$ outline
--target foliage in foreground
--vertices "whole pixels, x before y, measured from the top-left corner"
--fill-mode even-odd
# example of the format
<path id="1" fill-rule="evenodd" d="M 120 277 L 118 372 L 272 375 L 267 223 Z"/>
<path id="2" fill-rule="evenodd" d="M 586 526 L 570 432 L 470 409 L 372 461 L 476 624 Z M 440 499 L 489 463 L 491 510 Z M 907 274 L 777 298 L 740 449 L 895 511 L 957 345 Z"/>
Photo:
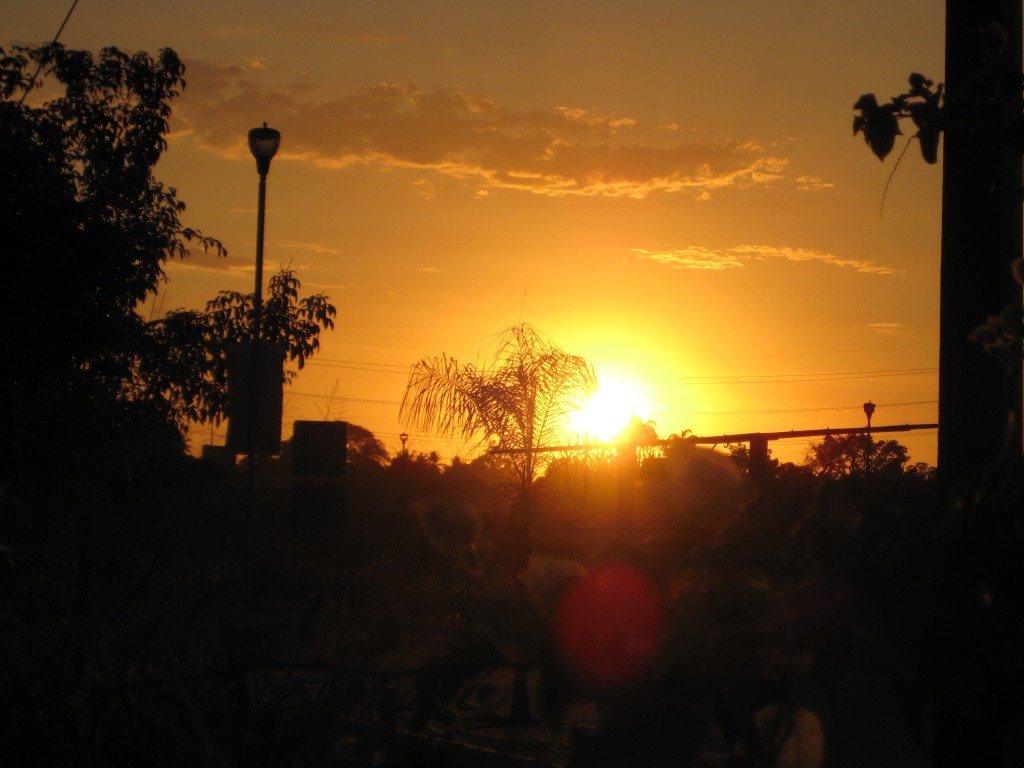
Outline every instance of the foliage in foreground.
<path id="1" fill-rule="evenodd" d="M 17 268 L 0 292 L 0 319 L 5 327 L 0 350 L 10 373 L 0 384 L 0 398 L 13 406 L 3 409 L 0 426 L 5 436 L 0 478 L 24 484 L 53 478 L 48 473 L 65 471 L 71 482 L 85 483 L 127 467 L 140 471 L 147 455 L 182 452 L 182 435 L 189 420 L 216 421 L 223 417 L 226 386 L 224 359 L 227 345 L 252 339 L 252 296 L 223 292 L 201 312 L 177 312 L 148 323 L 137 310 L 154 296 L 165 279 L 167 261 L 187 258 L 192 247 L 227 255 L 221 243 L 182 223 L 186 204 L 152 175 L 166 144 L 171 104 L 184 88 L 184 65 L 172 50 L 164 49 L 155 57 L 106 47 L 97 56 L 55 45 L 0 50 L 0 223 Z M 319 331 L 332 328 L 335 310 L 324 295 L 298 299 L 299 281 L 286 269 L 272 279 L 261 330 L 264 339 L 285 341 L 290 358 L 300 367 L 317 350 Z M 43 79 L 33 79 L 36 65 Z"/>
<path id="2" fill-rule="evenodd" d="M 513 531 L 500 489 L 502 467 L 491 457 L 442 469 L 430 456 L 404 453 L 389 460 L 370 434 L 353 426 L 347 498 L 342 508 L 272 499 L 270 487 L 255 519 L 236 476 L 194 460 L 151 481 L 144 516 L 119 514 L 85 498 L 88 509 L 4 499 L 4 535 L 13 558 L 3 598 L 5 670 L 0 680 L 11 703 L 2 737 L 10 755 L 35 755 L 41 744 L 69 758 L 86 752 L 105 765 L 207 764 L 385 766 L 438 763 L 450 742 L 474 738 L 473 723 L 509 722 L 515 671 L 532 671 L 540 717 L 557 734 L 584 703 L 597 708 L 596 728 L 575 732 L 569 760 L 577 768 L 630 764 L 686 766 L 721 733 L 736 765 L 822 765 L 835 745 L 835 696 L 849 671 L 879 672 L 896 680 L 908 731 L 925 739 L 927 703 L 939 706 L 951 658 L 1012 702 L 1020 693 L 975 652 L 978 638 L 1012 656 L 1020 587 L 1013 578 L 1020 553 L 1020 475 L 1004 466 L 948 521 L 929 498 L 894 503 L 892 479 L 882 476 L 823 479 L 781 477 L 758 498 L 732 459 L 679 441 L 639 479 L 635 538 L 619 538 L 609 529 L 566 550 L 545 535 L 523 570 L 505 554 Z M 550 530 L 566 527 L 581 500 L 567 497 Z M 998 715 L 982 696 L 975 703 L 979 716 Z"/>

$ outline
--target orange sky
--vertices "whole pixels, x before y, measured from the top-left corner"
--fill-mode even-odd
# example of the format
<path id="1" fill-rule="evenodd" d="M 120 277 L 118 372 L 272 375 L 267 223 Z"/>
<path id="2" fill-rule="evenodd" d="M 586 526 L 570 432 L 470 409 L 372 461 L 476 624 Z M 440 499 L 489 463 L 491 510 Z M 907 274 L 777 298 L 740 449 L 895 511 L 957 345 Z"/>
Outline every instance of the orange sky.
<path id="1" fill-rule="evenodd" d="M 341 418 L 369 428 L 393 451 L 399 450 L 398 407 L 412 362 L 443 353 L 469 362 L 488 355 L 494 335 L 521 320 L 533 324 L 563 348 L 592 360 L 601 379 L 629 389 L 662 436 L 688 429 L 699 435 L 862 425 L 862 402 L 877 403 L 873 424 L 936 422 L 941 166 L 925 166 L 913 145 L 893 178 L 880 216 L 882 194 L 903 142 L 883 165 L 852 132 L 853 104 L 867 90 L 885 98 L 903 91 L 911 70 L 942 80 L 943 19 L 941 3 L 831 0 L 619 0 L 476 0 L 415 2 L 174 2 L 81 0 L 60 39 L 71 47 L 157 51 L 170 46 L 186 60 L 188 87 L 175 105 L 170 146 L 156 173 L 187 202 L 186 223 L 222 240 L 231 253 L 225 260 L 199 254 L 167 269 L 170 281 L 150 311 L 201 306 L 220 289 L 252 290 L 257 174 L 245 144 L 247 130 L 265 121 L 282 132 L 282 149 L 268 176 L 266 272 L 291 264 L 308 292 L 326 292 L 338 308 L 337 329 L 322 339 L 322 352 L 285 392 L 285 434 L 295 419 Z M 71 0 L 7 0 L 3 44 L 38 44 L 53 38 Z M 934 463 L 936 435 L 930 431 L 897 435 L 915 459 Z M 801 462 L 808 440 L 773 443 L 777 458 Z M 411 433 L 409 450 L 456 450 L 435 436 Z M 211 438 L 204 429 L 191 436 L 195 445 Z"/>

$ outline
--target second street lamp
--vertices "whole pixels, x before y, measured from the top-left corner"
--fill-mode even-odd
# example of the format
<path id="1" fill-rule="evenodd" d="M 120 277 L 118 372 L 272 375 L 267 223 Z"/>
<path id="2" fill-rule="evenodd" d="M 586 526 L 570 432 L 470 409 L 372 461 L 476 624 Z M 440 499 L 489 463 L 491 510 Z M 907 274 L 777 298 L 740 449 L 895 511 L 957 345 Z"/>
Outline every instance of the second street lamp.
<path id="1" fill-rule="evenodd" d="M 257 220 L 255 279 L 251 325 L 246 342 L 241 340 L 228 351 L 228 446 L 238 453 L 248 454 L 252 464 L 256 454 L 278 453 L 280 446 L 280 379 L 284 355 L 280 343 L 269 349 L 263 339 L 263 299 L 262 295 L 266 186 L 266 179 L 270 164 L 280 145 L 280 133 L 264 123 L 262 127 L 249 130 L 248 144 L 255 161 L 259 178 Z"/>
<path id="2" fill-rule="evenodd" d="M 868 401 L 863 404 L 863 409 L 867 419 L 867 430 L 866 434 L 867 438 L 865 458 L 866 474 L 870 475 L 871 471 L 871 466 L 873 443 L 871 435 L 871 420 L 876 408 L 874 402 Z"/>
<path id="3" fill-rule="evenodd" d="M 261 336 L 262 310 L 263 254 L 266 190 L 266 180 L 271 160 L 276 154 L 280 145 L 280 132 L 267 126 L 264 122 L 262 127 L 251 129 L 248 134 L 248 143 L 250 151 L 255 159 L 259 178 L 257 221 L 256 260 L 254 298 L 254 318 L 253 339 L 258 342 Z"/>

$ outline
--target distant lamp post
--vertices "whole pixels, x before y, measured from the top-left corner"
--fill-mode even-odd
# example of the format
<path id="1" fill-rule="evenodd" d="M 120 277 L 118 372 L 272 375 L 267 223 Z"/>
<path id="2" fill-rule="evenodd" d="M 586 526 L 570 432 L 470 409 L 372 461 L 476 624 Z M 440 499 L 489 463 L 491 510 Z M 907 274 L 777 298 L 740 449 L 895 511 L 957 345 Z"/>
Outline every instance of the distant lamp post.
<path id="1" fill-rule="evenodd" d="M 250 151 L 255 159 L 259 181 L 257 220 L 256 260 L 254 298 L 254 340 L 259 341 L 261 334 L 262 311 L 263 255 L 266 193 L 266 177 L 269 172 L 271 159 L 276 155 L 280 145 L 280 132 L 267 126 L 264 122 L 262 127 L 251 129 L 248 134 L 248 143 Z"/>
<path id="2" fill-rule="evenodd" d="M 868 401 L 863 404 L 863 409 L 867 419 L 867 436 L 866 459 L 866 468 L 867 474 L 871 474 L 871 462 L 873 445 L 871 435 L 871 420 L 876 408 L 874 402 Z"/>
<path id="3" fill-rule="evenodd" d="M 404 432 L 399 435 L 400 442 L 401 440 L 403 459 L 406 455 L 406 444 L 409 437 L 407 433 Z"/>
<path id="4" fill-rule="evenodd" d="M 279 355 L 278 344 L 269 349 L 262 341 L 263 301 L 262 297 L 266 186 L 266 179 L 271 160 L 277 152 L 280 144 L 280 132 L 263 125 L 248 132 L 248 145 L 254 158 L 259 176 L 255 268 L 255 279 L 252 320 L 248 343 L 240 343 L 228 350 L 228 375 L 229 385 L 228 408 L 228 445 L 240 453 L 248 454 L 252 464 L 254 455 L 261 453 L 276 453 L 280 446 L 280 394 L 274 392 L 272 384 L 281 373 L 280 365 L 283 360 L 283 351 Z"/>

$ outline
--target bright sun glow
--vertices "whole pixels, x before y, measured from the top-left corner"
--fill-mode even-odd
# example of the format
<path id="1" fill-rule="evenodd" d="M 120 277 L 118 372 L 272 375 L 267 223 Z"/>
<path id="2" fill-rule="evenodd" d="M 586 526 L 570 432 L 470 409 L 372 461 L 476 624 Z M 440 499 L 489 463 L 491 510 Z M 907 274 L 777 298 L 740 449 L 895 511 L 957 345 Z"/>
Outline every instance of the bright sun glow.
<path id="1" fill-rule="evenodd" d="M 590 399 L 587 405 L 572 418 L 572 427 L 579 437 L 598 442 L 613 440 L 627 425 L 631 417 L 636 415 L 643 419 L 642 413 L 647 410 L 634 387 L 619 381 L 606 381 L 601 383 L 598 390 Z"/>

